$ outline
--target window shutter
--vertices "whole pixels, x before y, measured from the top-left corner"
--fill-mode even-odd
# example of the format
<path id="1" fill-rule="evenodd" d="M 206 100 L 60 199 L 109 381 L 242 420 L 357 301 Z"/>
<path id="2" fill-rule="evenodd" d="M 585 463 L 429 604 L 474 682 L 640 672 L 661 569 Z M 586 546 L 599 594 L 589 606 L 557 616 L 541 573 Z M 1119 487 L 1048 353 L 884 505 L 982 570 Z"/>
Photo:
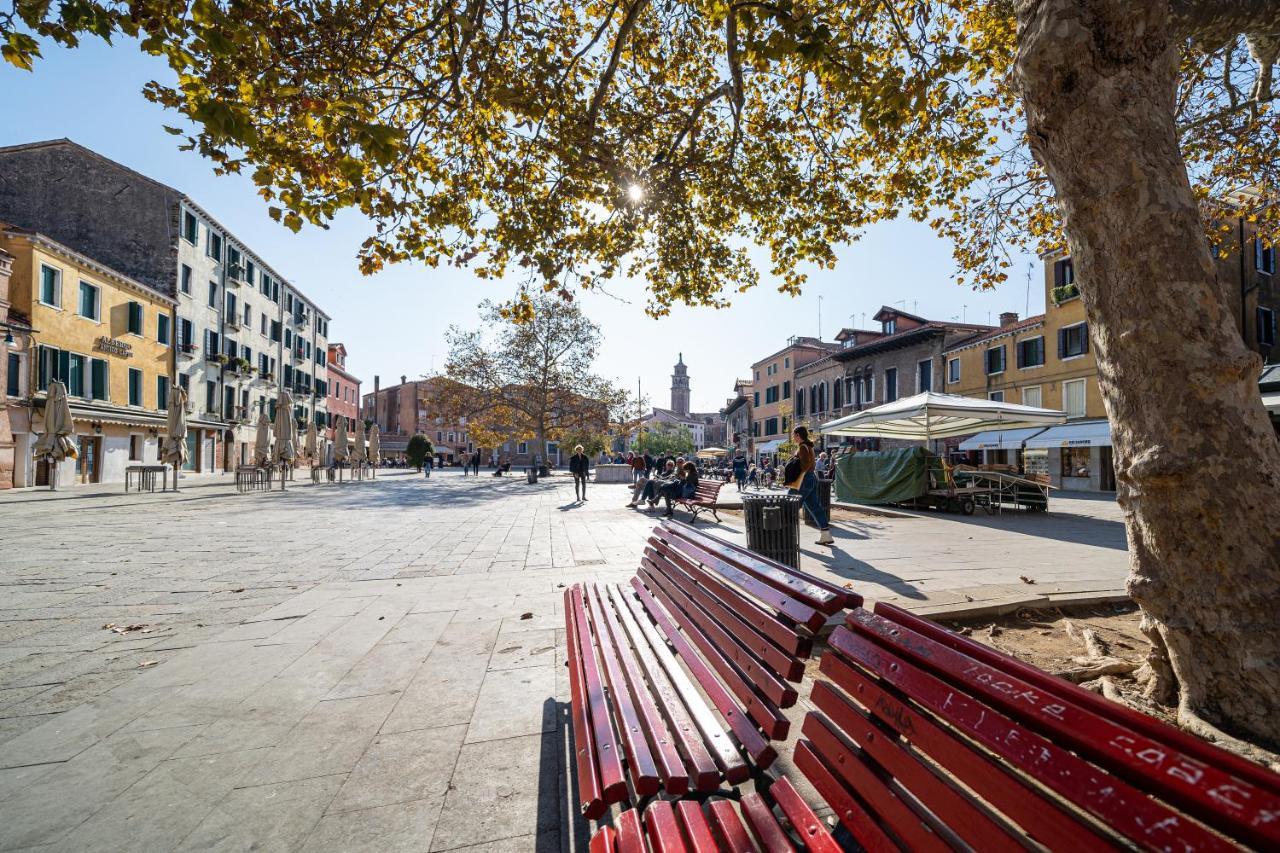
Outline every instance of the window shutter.
<path id="1" fill-rule="evenodd" d="M 69 383 L 70 363 L 70 353 L 66 351 L 60 351 L 58 354 L 58 373 L 56 378 L 60 380 L 65 384 Z"/>
<path id="2" fill-rule="evenodd" d="M 1065 358 L 1066 348 L 1066 329 L 1058 329 L 1058 358 L 1061 359 Z"/>
<path id="3" fill-rule="evenodd" d="M 1081 343 L 1081 353 L 1086 355 L 1089 351 L 1090 344 L 1089 339 L 1089 332 L 1087 323 L 1080 325 Z"/>
<path id="4" fill-rule="evenodd" d="M 1022 343 L 1015 344 L 1016 360 L 1016 366 L 1019 368 L 1025 367 L 1024 348 Z"/>

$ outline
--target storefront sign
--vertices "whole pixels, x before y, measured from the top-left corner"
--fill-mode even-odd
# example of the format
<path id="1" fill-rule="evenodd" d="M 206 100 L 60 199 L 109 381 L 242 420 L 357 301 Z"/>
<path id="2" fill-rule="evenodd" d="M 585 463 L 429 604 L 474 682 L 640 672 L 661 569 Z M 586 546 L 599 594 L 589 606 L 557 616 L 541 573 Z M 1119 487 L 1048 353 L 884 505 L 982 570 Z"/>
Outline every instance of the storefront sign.
<path id="1" fill-rule="evenodd" d="M 133 354 L 131 344 L 104 336 L 100 336 L 96 339 L 94 348 L 99 351 L 120 356 L 124 358 L 131 358 Z"/>

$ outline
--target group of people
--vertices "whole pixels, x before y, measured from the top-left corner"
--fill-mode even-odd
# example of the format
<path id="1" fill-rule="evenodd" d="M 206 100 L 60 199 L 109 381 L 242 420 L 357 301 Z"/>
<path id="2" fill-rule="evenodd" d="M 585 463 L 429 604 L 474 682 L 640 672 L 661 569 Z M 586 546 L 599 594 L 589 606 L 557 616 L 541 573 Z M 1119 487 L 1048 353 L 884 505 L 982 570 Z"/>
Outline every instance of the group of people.
<path id="1" fill-rule="evenodd" d="M 758 464 L 750 460 L 740 452 L 732 459 L 730 469 L 739 493 L 747 488 L 766 487 L 774 487 L 781 468 L 771 459 Z M 831 463 L 827 453 L 824 451 L 816 455 L 813 471 L 816 479 L 826 479 L 831 470 Z"/>
<path id="2" fill-rule="evenodd" d="M 662 460 L 662 467 L 658 473 L 652 473 L 657 466 L 656 459 L 652 467 L 632 465 L 636 474 L 631 501 L 626 505 L 632 509 L 645 502 L 651 510 L 658 505 L 659 500 L 666 500 L 666 517 L 673 517 L 675 500 L 692 498 L 696 495 L 700 477 L 697 465 L 681 456 Z M 652 458 L 645 454 L 641 459 Z"/>

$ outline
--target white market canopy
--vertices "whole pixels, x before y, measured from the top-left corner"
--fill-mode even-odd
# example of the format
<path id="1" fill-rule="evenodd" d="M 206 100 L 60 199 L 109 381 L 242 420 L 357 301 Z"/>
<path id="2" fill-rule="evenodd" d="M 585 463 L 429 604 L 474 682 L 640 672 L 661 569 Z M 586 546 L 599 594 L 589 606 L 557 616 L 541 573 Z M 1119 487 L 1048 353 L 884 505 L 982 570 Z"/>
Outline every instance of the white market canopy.
<path id="1" fill-rule="evenodd" d="M 820 432 L 827 435 L 890 438 L 921 441 L 967 435 L 986 430 L 1052 426 L 1066 422 L 1066 414 L 1061 411 L 990 400 L 930 392 L 926 392 L 868 409 L 823 425 Z"/>
<path id="2" fill-rule="evenodd" d="M 724 455 L 728 453 L 727 449 L 716 447 L 707 447 L 697 452 L 697 458 L 709 459 Z"/>

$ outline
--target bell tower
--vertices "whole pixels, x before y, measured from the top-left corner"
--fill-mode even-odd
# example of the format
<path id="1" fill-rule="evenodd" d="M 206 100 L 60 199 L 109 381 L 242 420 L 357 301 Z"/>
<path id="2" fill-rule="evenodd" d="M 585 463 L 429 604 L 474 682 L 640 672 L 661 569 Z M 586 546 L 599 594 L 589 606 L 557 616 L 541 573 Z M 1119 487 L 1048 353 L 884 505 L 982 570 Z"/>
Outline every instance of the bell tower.
<path id="1" fill-rule="evenodd" d="M 686 366 L 683 362 L 682 353 L 680 353 L 678 362 L 674 367 L 674 371 L 672 375 L 671 396 L 671 410 L 682 416 L 688 416 L 690 409 L 690 389 Z"/>

